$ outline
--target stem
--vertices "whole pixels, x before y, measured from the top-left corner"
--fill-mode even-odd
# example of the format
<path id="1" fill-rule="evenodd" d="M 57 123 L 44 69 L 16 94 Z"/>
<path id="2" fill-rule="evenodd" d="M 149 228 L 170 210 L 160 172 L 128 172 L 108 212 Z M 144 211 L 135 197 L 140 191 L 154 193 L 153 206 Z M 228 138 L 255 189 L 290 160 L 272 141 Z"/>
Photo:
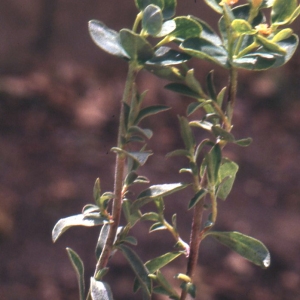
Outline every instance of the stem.
<path id="1" fill-rule="evenodd" d="M 232 67 L 231 68 L 230 70 L 229 83 L 228 101 L 227 108 L 227 112 L 228 120 L 231 125 L 232 121 L 233 112 L 236 100 L 237 86 L 238 73 L 236 68 Z"/>
<path id="2" fill-rule="evenodd" d="M 107 264 L 111 253 L 113 249 L 113 243 L 114 243 L 117 231 L 120 221 L 123 193 L 122 195 L 123 181 L 123 177 L 125 166 L 126 158 L 123 153 L 117 153 L 116 158 L 115 174 L 114 185 L 114 193 L 115 197 L 113 201 L 112 214 L 112 223 L 110 227 L 108 235 L 104 248 L 98 261 L 96 267 L 94 276 L 96 276 L 97 272 L 104 268 Z M 121 103 L 121 108 L 118 135 L 118 148 L 124 149 L 122 141 L 122 137 L 125 133 L 124 120 L 124 102 L 128 103 L 131 95 L 132 88 L 136 74 L 136 67 L 130 63 L 128 72 L 124 91 L 123 96 Z"/>
<path id="3" fill-rule="evenodd" d="M 190 251 L 188 259 L 186 275 L 190 277 L 193 282 L 193 276 L 194 276 L 197 263 L 200 244 L 202 238 L 201 235 L 202 219 L 204 208 L 204 204 L 205 196 L 196 204 L 194 208 L 192 225 L 190 239 Z M 199 175 L 194 175 L 194 190 L 196 191 L 200 190 L 205 183 L 206 174 L 204 174 L 200 183 L 199 182 Z M 182 290 L 180 300 L 185 300 L 188 293 L 184 290 Z"/>

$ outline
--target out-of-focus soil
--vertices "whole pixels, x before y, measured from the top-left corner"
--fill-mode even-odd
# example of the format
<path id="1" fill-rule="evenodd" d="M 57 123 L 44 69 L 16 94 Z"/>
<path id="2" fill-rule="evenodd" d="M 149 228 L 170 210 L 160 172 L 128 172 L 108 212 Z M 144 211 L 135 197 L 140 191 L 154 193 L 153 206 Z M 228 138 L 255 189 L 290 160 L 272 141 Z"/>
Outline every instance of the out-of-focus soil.
<path id="1" fill-rule="evenodd" d="M 109 151 L 115 144 L 118 121 L 119 104 L 126 74 L 126 63 L 104 53 L 93 44 L 88 34 L 87 23 L 92 18 L 100 19 L 115 30 L 125 27 L 130 27 L 136 13 L 133 1 L 77 0 L 1 0 L 0 5 L 0 259 L 0 300 L 61 300 L 78 299 L 76 276 L 64 250 L 67 245 L 79 253 L 85 263 L 86 280 L 93 274 L 95 263 L 94 249 L 99 228 L 82 228 L 70 229 L 53 245 L 51 239 L 51 230 L 58 219 L 79 213 L 84 205 L 92 202 L 92 190 L 95 179 L 100 177 L 103 190 L 113 190 L 114 154 Z M 299 49 L 292 60 L 281 69 L 260 73 L 241 72 L 238 101 L 236 106 L 234 134 L 239 138 L 251 136 L 254 140 L 249 148 L 227 147 L 225 154 L 236 161 L 240 167 L 235 186 L 227 201 L 219 203 L 219 218 L 216 226 L 217 230 L 237 230 L 262 240 L 271 252 L 271 268 L 260 270 L 226 248 L 207 238 L 202 245 L 197 278 L 199 292 L 196 299 L 208 300 L 300 300 L 300 178 L 300 54 Z M 181 146 L 176 114 L 183 114 L 190 100 L 163 90 L 163 86 L 167 83 L 143 72 L 139 79 L 139 90 L 148 89 L 147 102 L 170 105 L 174 109 L 143 123 L 154 130 L 154 137 L 148 145 L 155 153 L 141 170 L 154 184 L 189 180 L 177 171 L 187 162 L 182 159 L 164 159 L 165 154 Z M 131 296 L 132 274 L 122 256 L 117 254 L 112 260 L 107 280 L 112 285 L 116 300 L 141 299 L 141 295 Z M 172 249 L 174 241 L 162 232 L 147 234 L 149 224 L 142 224 L 134 232 L 139 241 L 137 252 L 146 260 Z M 166 213 L 168 217 L 178 210 L 178 226 L 183 238 L 189 240 L 191 213 L 186 210 L 191 192 L 186 191 L 166 200 Z M 216 21 L 216 16 L 207 9 L 201 1 L 178 0 L 178 14 L 194 14 L 208 21 Z M 170 277 L 179 272 L 184 272 L 185 259 L 181 258 L 164 272 Z M 202 80 L 213 66 L 199 62 L 196 73 Z M 218 88 L 225 86 L 227 80 L 217 68 L 215 78 Z M 294 26 L 296 33 L 300 31 L 298 22 Z M 204 135 L 199 129 L 197 139 Z"/>

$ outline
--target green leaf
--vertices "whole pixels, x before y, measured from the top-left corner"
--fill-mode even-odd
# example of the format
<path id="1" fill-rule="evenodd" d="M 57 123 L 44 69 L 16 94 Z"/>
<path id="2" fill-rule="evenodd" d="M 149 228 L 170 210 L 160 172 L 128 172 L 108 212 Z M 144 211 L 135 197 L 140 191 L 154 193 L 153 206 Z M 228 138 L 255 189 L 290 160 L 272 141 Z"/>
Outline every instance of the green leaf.
<path id="1" fill-rule="evenodd" d="M 128 133 L 133 134 L 138 134 L 142 136 L 142 138 L 150 139 L 152 137 L 153 133 L 150 129 L 144 129 L 138 126 L 132 126 L 128 129 Z"/>
<path id="2" fill-rule="evenodd" d="M 138 63 L 143 63 L 152 58 L 154 52 L 150 43 L 144 38 L 139 35 L 128 29 L 122 29 L 119 34 L 120 36 L 120 41 L 122 46 L 130 58 L 130 60 L 140 62 Z"/>
<path id="3" fill-rule="evenodd" d="M 96 204 L 98 204 L 100 199 L 101 193 L 100 180 L 101 179 L 97 178 L 94 185 L 93 192 L 93 197 Z"/>
<path id="4" fill-rule="evenodd" d="M 176 9 L 177 1 L 175 0 L 164 0 L 164 2 L 163 15 L 164 19 L 168 19 L 174 16 Z"/>
<path id="5" fill-rule="evenodd" d="M 161 31 L 155 36 L 157 37 L 163 37 L 169 34 L 176 29 L 176 22 L 173 20 L 169 20 L 165 22 L 162 25 Z"/>
<path id="6" fill-rule="evenodd" d="M 177 17 L 173 19 L 175 21 L 176 25 L 176 29 L 174 30 L 159 43 L 161 44 L 175 40 L 181 42 L 188 38 L 195 37 L 199 37 L 201 33 L 202 29 L 201 25 L 189 16 L 186 17 L 184 16 L 180 17 Z"/>
<path id="7" fill-rule="evenodd" d="M 197 110 L 205 105 L 202 101 L 202 103 L 198 102 L 193 102 L 189 104 L 187 108 L 187 115 L 189 116 Z"/>
<path id="8" fill-rule="evenodd" d="M 190 152 L 185 149 L 178 149 L 176 150 L 175 150 L 171 152 L 170 152 L 165 156 L 168 157 L 179 156 L 183 156 L 190 157 Z"/>
<path id="9" fill-rule="evenodd" d="M 159 218 L 160 218 L 158 214 L 154 212 L 150 212 L 143 214 L 141 218 L 142 221 L 151 221 L 158 222 Z"/>
<path id="10" fill-rule="evenodd" d="M 131 211 L 134 211 L 138 209 L 144 205 L 152 201 L 153 200 L 158 198 L 167 196 L 171 194 L 187 187 L 188 186 L 187 184 L 179 183 L 170 183 L 172 184 L 167 184 L 155 185 L 151 186 L 147 189 L 141 192 L 137 198 L 132 204 L 131 209 Z"/>
<path id="11" fill-rule="evenodd" d="M 179 251 L 178 251 L 176 252 L 169 252 L 162 255 L 146 262 L 145 265 L 151 274 L 157 271 L 165 266 L 178 257 L 184 253 Z"/>
<path id="12" fill-rule="evenodd" d="M 145 9 L 143 13 L 142 22 L 142 28 L 147 31 L 147 33 L 153 36 L 155 36 L 160 32 L 162 28 L 163 18 L 161 9 L 157 6 L 152 4 L 149 4 Z"/>
<path id="13" fill-rule="evenodd" d="M 70 248 L 66 248 L 69 258 L 76 273 L 77 278 L 78 282 L 79 290 L 79 298 L 80 300 L 84 300 L 85 298 L 85 291 L 84 272 L 84 265 L 81 259 L 77 253 L 73 250 Z"/>
<path id="14" fill-rule="evenodd" d="M 225 68 L 229 67 L 228 59 L 228 55 L 225 49 L 216 45 L 212 42 L 202 38 L 198 37 L 192 37 L 194 38 L 189 38 L 184 41 L 180 46 L 181 49 L 190 55 L 200 59 L 203 59 L 217 64 Z"/>
<path id="15" fill-rule="evenodd" d="M 193 197 L 190 201 L 188 205 L 188 209 L 190 209 L 196 205 L 207 193 L 209 191 L 205 190 L 207 189 L 201 188 Z"/>
<path id="16" fill-rule="evenodd" d="M 181 83 L 169 83 L 171 84 L 167 84 L 164 88 L 165 88 L 174 92 L 176 92 L 186 96 L 189 96 L 197 99 L 200 98 L 200 95 L 196 92 L 190 88 L 186 85 Z"/>
<path id="17" fill-rule="evenodd" d="M 117 246 L 121 251 L 131 266 L 143 290 L 146 297 L 146 299 L 150 300 L 151 299 L 151 295 L 152 287 L 151 280 L 148 276 L 149 272 L 139 257 L 132 249 L 127 246 L 123 244 L 121 244 Z"/>
<path id="18" fill-rule="evenodd" d="M 106 242 L 110 227 L 110 225 L 108 224 L 104 224 L 101 229 L 98 239 L 95 251 L 96 257 L 98 260 L 104 247 Z"/>
<path id="19" fill-rule="evenodd" d="M 99 214 L 100 210 L 98 205 L 90 204 L 88 204 L 84 206 L 82 210 L 82 214 L 86 215 L 85 216 L 90 214 L 93 213 L 98 212 Z"/>
<path id="20" fill-rule="evenodd" d="M 128 54 L 126 52 L 123 48 L 120 42 L 119 35 L 116 31 L 113 30 L 108 28 L 105 24 L 97 20 L 91 20 L 88 24 L 89 28 L 89 32 L 92 39 L 96 44 L 98 46 L 103 50 L 110 54 L 120 57 L 125 58 L 129 58 Z"/>
<path id="21" fill-rule="evenodd" d="M 272 67 L 275 67 L 275 63 L 276 59 L 274 55 L 269 53 L 262 50 L 259 51 L 261 52 L 256 52 L 248 54 L 240 58 L 237 58 L 233 60 L 233 66 L 240 68 L 246 69 L 248 70 L 259 71 L 268 69 Z"/>
<path id="22" fill-rule="evenodd" d="M 285 49 L 286 53 L 285 55 L 280 55 L 276 53 L 272 53 L 269 51 L 267 52 L 265 49 L 265 52 L 262 48 L 261 52 L 262 52 L 273 54 L 276 60 L 272 67 L 279 67 L 283 65 L 289 61 L 295 52 L 298 46 L 299 40 L 298 36 L 294 34 L 288 38 L 278 42 L 277 44 L 282 48 Z"/>
<path id="23" fill-rule="evenodd" d="M 205 157 L 207 166 L 207 176 L 209 183 L 213 186 L 215 185 L 218 179 L 218 174 L 221 163 L 222 158 L 222 154 L 221 149 L 219 144 L 215 144 L 215 146 L 209 151 Z"/>
<path id="24" fill-rule="evenodd" d="M 252 35 L 256 33 L 256 30 L 253 29 L 251 24 L 245 20 L 241 19 L 236 19 L 232 21 L 231 26 L 236 33 L 236 34 L 241 35 Z"/>
<path id="25" fill-rule="evenodd" d="M 164 66 L 180 64 L 184 62 L 185 62 L 191 58 L 188 54 L 177 51 L 172 49 L 168 47 L 162 46 L 155 51 L 154 55 L 151 59 L 146 62 L 149 65 L 153 64 L 158 65 Z"/>
<path id="26" fill-rule="evenodd" d="M 110 221 L 105 218 L 100 216 L 98 212 L 94 214 L 89 214 L 89 216 L 85 216 L 84 214 L 80 214 L 60 219 L 56 224 L 53 229 L 52 234 L 52 239 L 54 243 L 65 231 L 71 227 L 76 226 L 81 226 L 90 227 L 102 225 L 109 222 Z"/>
<path id="27" fill-rule="evenodd" d="M 181 71 L 177 67 L 171 66 L 155 65 L 146 63 L 144 66 L 144 70 L 145 69 L 154 75 L 160 78 L 166 79 L 170 81 L 174 81 L 183 80 L 184 78 L 184 76 Z"/>
<path id="28" fill-rule="evenodd" d="M 194 298 L 196 297 L 196 286 L 191 282 L 184 282 L 179 286 Z"/>
<path id="29" fill-rule="evenodd" d="M 164 1 L 166 0 L 135 0 L 136 5 L 139 10 L 144 10 L 148 5 L 152 4 L 157 6 L 161 8 L 162 10 L 164 6 Z"/>
<path id="30" fill-rule="evenodd" d="M 138 209 L 132 212 L 130 210 L 131 204 L 126 198 L 122 203 L 122 207 L 127 223 L 129 223 L 132 228 L 140 219 L 141 219 L 142 215 L 140 211 Z"/>
<path id="31" fill-rule="evenodd" d="M 127 187 L 133 184 L 136 179 L 138 176 L 138 174 L 134 171 L 130 171 L 132 172 L 128 173 L 124 181 L 124 183 Z"/>
<path id="32" fill-rule="evenodd" d="M 161 105 L 153 105 L 155 106 L 150 106 L 145 108 L 140 111 L 134 122 L 136 124 L 137 124 L 143 119 L 149 116 L 165 111 L 171 109 L 169 106 Z"/>
<path id="33" fill-rule="evenodd" d="M 213 133 L 215 137 L 228 142 L 234 142 L 235 140 L 234 136 L 231 133 L 220 127 L 220 125 L 213 125 L 211 129 L 212 129 L 212 133 Z"/>
<path id="34" fill-rule="evenodd" d="M 206 81 L 207 85 L 208 93 L 211 99 L 215 101 L 215 102 L 217 101 L 217 97 L 215 88 L 213 80 L 213 76 L 214 72 L 212 71 L 210 71 L 207 76 Z"/>
<path id="35" fill-rule="evenodd" d="M 108 284 L 104 282 L 100 281 L 98 281 L 93 277 L 91 277 L 90 282 L 91 294 L 92 300 L 113 300 L 113 296 L 110 288 Z"/>
<path id="36" fill-rule="evenodd" d="M 297 8 L 298 4 L 298 0 L 283 0 L 285 1 L 279 0 L 274 0 L 273 7 L 272 5 L 271 19 L 272 25 L 278 26 L 281 25 L 288 24 L 294 12 Z"/>
<path id="37" fill-rule="evenodd" d="M 223 13 L 223 11 L 222 7 L 218 4 L 222 1 L 216 0 L 205 0 L 206 4 L 208 5 L 214 10 L 218 13 L 221 14 Z"/>
<path id="38" fill-rule="evenodd" d="M 227 158 L 223 158 L 222 165 L 220 166 L 219 173 L 219 180 L 220 184 L 217 191 L 217 195 L 220 199 L 225 200 L 229 194 L 231 190 L 239 167 L 236 163 L 232 161 Z"/>
<path id="39" fill-rule="evenodd" d="M 245 258 L 255 264 L 263 268 L 266 268 L 270 266 L 270 254 L 268 250 L 263 243 L 258 240 L 246 235 L 242 234 L 238 232 L 220 232 L 212 231 L 207 234 L 213 237 L 221 243 L 225 245 Z"/>
<path id="40" fill-rule="evenodd" d="M 195 146 L 195 142 L 193 134 L 188 122 L 187 118 L 183 117 L 179 117 L 180 127 L 181 136 L 184 142 L 186 149 L 187 150 L 191 153 L 193 153 Z"/>
<path id="41" fill-rule="evenodd" d="M 268 39 L 258 34 L 257 36 L 256 34 L 256 40 L 266 49 L 275 53 L 281 54 L 284 55 L 286 54 L 286 50 L 283 48 L 282 48 L 276 43 L 271 40 Z"/>
<path id="42" fill-rule="evenodd" d="M 283 29 L 277 32 L 272 38 L 272 42 L 276 43 L 282 40 L 284 40 L 288 38 L 293 34 L 293 30 L 290 28 L 287 28 Z"/>
<path id="43" fill-rule="evenodd" d="M 194 20 L 198 22 L 201 26 L 202 27 L 201 38 L 203 38 L 210 41 L 214 44 L 220 46 L 218 45 L 222 45 L 222 41 L 218 35 L 216 33 L 210 26 L 209 24 L 208 24 L 204 21 L 196 17 L 191 15 L 190 17 Z"/>
<path id="44" fill-rule="evenodd" d="M 144 165 L 146 162 L 149 156 L 151 156 L 153 153 L 150 151 L 144 151 L 136 152 L 126 151 L 122 149 L 117 147 L 113 147 L 112 149 L 111 147 L 111 151 L 118 153 L 122 153 L 136 161 L 140 165 Z"/>
<path id="45" fill-rule="evenodd" d="M 249 146 L 252 142 L 252 138 L 248 137 L 250 138 L 239 139 L 241 140 L 235 140 L 234 143 L 240 146 L 245 147 Z"/>
<path id="46" fill-rule="evenodd" d="M 158 288 L 160 287 L 154 288 L 154 292 L 168 295 L 171 299 L 174 299 L 179 300 L 180 298 L 178 294 L 173 287 L 172 284 L 170 284 L 160 271 L 157 271 L 156 280 L 159 284 L 161 289 Z"/>
<path id="47" fill-rule="evenodd" d="M 149 233 L 159 230 L 164 230 L 168 228 L 162 223 L 160 222 L 156 222 L 158 223 L 154 223 L 151 227 L 150 226 Z"/>

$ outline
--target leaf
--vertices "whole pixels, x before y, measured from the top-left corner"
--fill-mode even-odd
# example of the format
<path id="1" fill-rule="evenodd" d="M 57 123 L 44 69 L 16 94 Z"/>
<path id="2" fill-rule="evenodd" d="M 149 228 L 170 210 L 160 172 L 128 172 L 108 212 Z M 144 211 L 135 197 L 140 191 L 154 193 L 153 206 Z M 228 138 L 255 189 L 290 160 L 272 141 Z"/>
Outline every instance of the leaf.
<path id="1" fill-rule="evenodd" d="M 266 49 L 273 52 L 284 55 L 286 54 L 286 50 L 283 48 L 282 48 L 276 43 L 271 40 L 268 39 L 258 34 L 256 37 L 257 41 Z"/>
<path id="2" fill-rule="evenodd" d="M 225 68 L 229 67 L 228 59 L 228 55 L 225 49 L 216 45 L 212 42 L 207 40 L 200 37 L 192 37 L 194 38 L 189 38 L 184 41 L 180 46 L 180 50 L 181 49 L 190 55 L 197 58 L 206 60 L 217 64 Z"/>
<path id="3" fill-rule="evenodd" d="M 155 36 L 160 32 L 162 28 L 163 18 L 161 9 L 158 6 L 151 4 L 147 6 L 143 12 L 142 23 L 142 28 L 147 31 L 147 33 L 153 36 Z"/>
<path id="4" fill-rule="evenodd" d="M 204 21 L 196 17 L 191 15 L 190 17 L 201 25 L 202 29 L 201 34 L 201 38 L 203 38 L 210 41 L 216 45 L 218 45 L 218 46 L 223 44 L 221 39 L 220 38 L 212 28 L 211 28 L 209 24 L 208 24 Z"/>
<path id="5" fill-rule="evenodd" d="M 138 126 L 132 126 L 128 129 L 128 133 L 136 134 L 140 134 L 144 137 L 148 139 L 150 139 L 152 137 L 153 133 L 150 129 L 144 129 Z"/>
<path id="6" fill-rule="evenodd" d="M 158 223 L 154 223 L 151 227 L 150 226 L 149 233 L 159 230 L 164 230 L 168 228 L 162 223 L 160 222 L 156 222 Z"/>
<path id="7" fill-rule="evenodd" d="M 190 157 L 190 155 L 189 151 L 188 151 L 185 149 L 178 149 L 176 150 L 175 150 L 171 152 L 170 152 L 165 156 L 168 157 L 179 156 L 183 156 Z"/>
<path id="8" fill-rule="evenodd" d="M 186 150 L 187 150 L 191 153 L 193 153 L 195 146 L 195 142 L 193 134 L 188 121 L 185 117 L 179 117 L 180 127 L 181 136 L 184 142 Z"/>
<path id="9" fill-rule="evenodd" d="M 170 81 L 174 81 L 183 80 L 184 78 L 184 76 L 178 68 L 173 66 L 167 66 L 159 65 L 147 64 L 147 62 L 144 66 L 144 70 L 145 69 L 154 75 L 155 75 L 160 78 L 166 79 Z"/>
<path id="10" fill-rule="evenodd" d="M 184 62 L 185 62 L 191 58 L 188 54 L 177 51 L 170 48 L 169 47 L 161 46 L 155 51 L 154 55 L 151 59 L 146 62 L 148 65 L 151 64 L 160 65 L 164 66 L 180 64 Z"/>
<path id="11" fill-rule="evenodd" d="M 269 53 L 273 54 L 275 58 L 275 63 L 271 66 L 274 67 L 279 67 L 283 65 L 289 61 L 295 52 L 298 46 L 299 40 L 298 36 L 294 34 L 293 35 L 286 39 L 278 42 L 277 44 L 282 48 L 285 49 L 286 53 L 285 55 L 279 55 L 276 53 L 272 53 L 269 51 L 267 52 L 266 50 L 264 51 L 262 48 L 261 52 L 262 52 Z"/>
<path id="12" fill-rule="evenodd" d="M 154 287 L 154 292 L 159 293 L 165 294 L 169 296 L 169 298 L 179 300 L 180 297 L 173 287 L 172 284 L 170 284 L 160 271 L 157 271 L 156 279 L 162 289 L 159 289 L 159 287 L 155 288 Z"/>
<path id="13" fill-rule="evenodd" d="M 96 44 L 98 46 L 103 50 L 110 54 L 120 57 L 125 58 L 129 58 L 128 55 L 120 43 L 119 34 L 115 31 L 111 29 L 110 29 L 103 23 L 97 20 L 91 20 L 88 24 L 89 28 L 89 32 L 92 39 Z"/>
<path id="14" fill-rule="evenodd" d="M 140 10 L 144 10 L 148 5 L 152 4 L 157 6 L 161 8 L 162 10 L 164 6 L 164 1 L 166 0 L 135 0 L 135 3 L 138 9 Z"/>
<path id="15" fill-rule="evenodd" d="M 188 205 L 188 209 L 190 209 L 196 205 L 207 193 L 209 191 L 205 190 L 207 189 L 201 188 L 193 197 L 190 201 Z"/>
<path id="16" fill-rule="evenodd" d="M 220 242 L 239 254 L 248 260 L 257 265 L 263 268 L 266 268 L 270 266 L 270 254 L 268 250 L 263 243 L 258 240 L 246 235 L 242 234 L 238 232 L 222 232 L 212 231 L 206 234 L 210 235 Z"/>
<path id="17" fill-rule="evenodd" d="M 151 279 L 148 277 L 149 273 L 148 269 L 145 267 L 143 263 L 139 257 L 132 249 L 125 245 L 121 244 L 117 246 L 121 251 L 131 266 L 143 290 L 146 297 L 146 299 L 150 300 L 151 298 L 151 294 L 152 288 Z"/>
<path id="18" fill-rule="evenodd" d="M 174 16 L 176 8 L 177 1 L 175 0 L 164 0 L 164 2 L 163 15 L 164 19 L 168 19 Z"/>
<path id="19" fill-rule="evenodd" d="M 130 152 L 117 147 L 113 147 L 112 149 L 111 147 L 111 151 L 119 153 L 122 153 L 136 161 L 140 165 L 144 165 L 146 162 L 149 156 L 151 156 L 153 153 L 150 151 Z"/>
<path id="20" fill-rule="evenodd" d="M 161 31 L 155 36 L 157 37 L 163 37 L 169 34 L 174 30 L 176 29 L 176 24 L 174 20 L 169 20 L 165 22 L 162 25 Z"/>
<path id="21" fill-rule="evenodd" d="M 215 101 L 215 102 L 217 101 L 217 97 L 215 88 L 213 80 L 213 76 L 214 72 L 212 71 L 210 71 L 207 76 L 206 81 L 207 85 L 208 93 L 211 99 Z"/>
<path id="22" fill-rule="evenodd" d="M 101 194 L 100 180 L 101 179 L 97 178 L 94 185 L 93 192 L 93 197 L 96 204 L 99 204 L 99 202 Z"/>
<path id="23" fill-rule="evenodd" d="M 146 262 L 145 265 L 151 274 L 159 270 L 181 255 L 184 253 L 182 252 L 179 251 L 175 252 L 169 252 L 162 255 Z"/>
<path id="24" fill-rule="evenodd" d="M 218 125 L 213 125 L 211 129 L 212 129 L 212 133 L 213 133 L 215 137 L 228 142 L 234 142 L 235 140 L 234 136 L 229 132 L 222 128 Z"/>
<path id="25" fill-rule="evenodd" d="M 232 21 L 231 26 L 235 32 L 239 35 L 252 35 L 256 33 L 256 30 L 253 29 L 251 24 L 245 20 L 241 19 L 236 19 Z"/>
<path id="26" fill-rule="evenodd" d="M 218 174 L 221 163 L 222 158 L 222 154 L 221 149 L 219 144 L 215 144 L 215 146 L 209 151 L 205 157 L 207 166 L 207 176 L 208 180 L 212 187 L 213 186 L 214 186 L 218 179 Z"/>
<path id="27" fill-rule="evenodd" d="M 98 260 L 104 247 L 106 242 L 110 227 L 110 225 L 108 224 L 104 224 L 101 229 L 98 239 L 95 251 L 96 257 Z"/>
<path id="28" fill-rule="evenodd" d="M 235 140 L 234 143 L 240 146 L 245 147 L 249 146 L 252 142 L 252 138 L 243 138 L 245 139 Z"/>
<path id="29" fill-rule="evenodd" d="M 78 254 L 73 250 L 70 248 L 66 248 L 69 258 L 76 273 L 77 278 L 78 282 L 79 290 L 79 298 L 80 300 L 84 300 L 85 298 L 85 291 L 84 272 L 84 265 Z"/>
<path id="30" fill-rule="evenodd" d="M 140 219 L 141 219 L 142 215 L 140 211 L 138 209 L 132 212 L 130 210 L 131 205 L 129 201 L 126 198 L 122 203 L 122 207 L 127 223 L 129 223 L 132 228 Z"/>
<path id="31" fill-rule="evenodd" d="M 279 25 L 283 25 L 289 23 L 289 21 L 294 12 L 297 8 L 298 4 L 298 0 L 283 0 L 285 1 L 279 0 L 274 0 L 271 13 L 271 19 L 272 25 L 279 26 Z"/>
<path id="32" fill-rule="evenodd" d="M 158 214 L 154 212 L 150 212 L 143 214 L 141 218 L 142 221 L 151 221 L 158 222 L 159 218 L 160 218 Z"/>
<path id="33" fill-rule="evenodd" d="M 175 40 L 176 41 L 181 42 L 188 38 L 195 37 L 199 37 L 201 33 L 202 29 L 201 25 L 189 16 L 186 17 L 184 16 L 180 17 L 177 17 L 173 19 L 175 21 L 176 25 L 176 29 L 174 30 L 161 41 L 160 41 L 159 45 L 161 45 Z"/>
<path id="34" fill-rule="evenodd" d="M 108 284 L 104 282 L 95 280 L 95 278 L 91 277 L 90 282 L 91 294 L 92 300 L 113 300 L 113 296 L 110 288 Z"/>
<path id="35" fill-rule="evenodd" d="M 275 66 L 276 59 L 274 55 L 273 55 L 268 52 L 261 50 L 260 52 L 256 52 L 248 54 L 240 58 L 237 58 L 233 60 L 233 66 L 238 67 L 236 68 L 241 68 L 249 70 L 258 71 L 265 70 Z"/>
<path id="36" fill-rule="evenodd" d="M 132 172 L 128 173 L 124 181 L 124 183 L 127 187 L 133 184 L 136 179 L 138 176 L 138 174 L 134 171 L 130 171 Z"/>
<path id="37" fill-rule="evenodd" d="M 151 59 L 154 53 L 152 47 L 150 43 L 146 41 L 146 39 L 128 29 L 122 29 L 119 34 L 120 36 L 120 41 L 122 46 L 130 58 L 130 60 L 135 61 L 142 63 L 146 62 L 147 60 Z"/>
<path id="38" fill-rule="evenodd" d="M 239 167 L 236 163 L 232 161 L 227 158 L 224 158 L 219 170 L 219 179 L 220 185 L 218 188 L 217 195 L 220 199 L 225 200 L 229 194 L 231 190 Z M 221 182 L 225 180 L 223 183 Z"/>
<path id="39" fill-rule="evenodd" d="M 53 229 L 52 234 L 52 239 L 54 243 L 65 231 L 71 227 L 76 226 L 81 226 L 90 227 L 102 225 L 109 222 L 106 218 L 100 216 L 98 212 L 94 214 L 90 214 L 89 217 L 85 216 L 84 214 L 80 214 L 60 219 L 56 224 Z"/>
<path id="40" fill-rule="evenodd" d="M 200 98 L 200 95 L 196 92 L 190 88 L 186 85 L 181 83 L 169 83 L 171 84 L 167 84 L 164 88 L 165 88 L 174 92 L 176 92 L 186 96 L 189 96 L 197 99 Z"/>
<path id="41" fill-rule="evenodd" d="M 272 38 L 272 42 L 275 42 L 276 43 L 280 41 L 288 38 L 293 34 L 293 30 L 290 28 L 287 28 L 283 29 L 276 33 Z"/>
<path id="42" fill-rule="evenodd" d="M 134 211 L 138 209 L 142 206 L 152 201 L 153 200 L 158 198 L 167 196 L 182 189 L 183 189 L 189 185 L 182 183 L 170 183 L 172 184 L 167 184 L 155 185 L 151 186 L 147 189 L 141 192 L 137 198 L 132 204 L 131 209 L 131 211 Z"/>
<path id="43" fill-rule="evenodd" d="M 156 105 L 154 106 L 150 106 L 145 108 L 140 111 L 134 122 L 136 124 L 137 124 L 143 119 L 149 116 L 165 111 L 171 109 L 169 106 L 161 105 Z"/>

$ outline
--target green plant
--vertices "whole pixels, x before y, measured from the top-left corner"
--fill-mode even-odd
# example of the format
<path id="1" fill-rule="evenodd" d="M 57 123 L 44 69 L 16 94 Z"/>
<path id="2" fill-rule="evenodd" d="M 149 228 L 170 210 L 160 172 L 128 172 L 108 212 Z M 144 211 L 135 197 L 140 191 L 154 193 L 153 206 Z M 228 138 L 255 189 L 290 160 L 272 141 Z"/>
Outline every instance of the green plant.
<path id="1" fill-rule="evenodd" d="M 219 26 L 220 36 L 205 22 L 197 17 L 191 16 L 175 17 L 176 0 L 135 0 L 138 12 L 132 29 L 123 29 L 117 32 L 109 28 L 100 21 L 92 20 L 89 24 L 89 31 L 94 42 L 105 51 L 128 61 L 128 72 L 122 100 L 117 145 L 111 149 L 116 155 L 114 191 L 101 193 L 100 179 L 96 180 L 93 193 L 95 204 L 86 204 L 80 214 L 59 220 L 53 230 L 52 237 L 55 242 L 60 235 L 72 226 L 102 226 L 96 248 L 96 267 L 86 296 L 84 282 L 84 269 L 82 261 L 72 249 L 67 248 L 68 255 L 77 273 L 80 293 L 80 299 L 113 299 L 110 287 L 103 279 L 108 270 L 108 260 L 117 251 L 122 252 L 135 273 L 134 292 L 141 290 L 143 299 L 151 299 L 152 293 L 161 293 L 172 299 L 186 300 L 187 293 L 196 298 L 196 287 L 194 283 L 194 275 L 201 241 L 207 237 L 212 237 L 238 253 L 255 264 L 264 268 L 270 266 L 270 253 L 260 241 L 238 232 L 221 232 L 212 230 L 217 220 L 217 204 L 219 200 L 225 200 L 231 191 L 239 165 L 222 155 L 222 150 L 229 142 L 246 148 L 251 142 L 251 138 L 236 139 L 231 132 L 233 115 L 236 98 L 239 69 L 259 71 L 281 66 L 289 60 L 297 48 L 298 38 L 288 26 L 296 19 L 300 12 L 297 0 L 252 0 L 239 6 L 235 5 L 238 0 L 204 0 L 208 5 L 220 15 Z M 154 133 L 149 129 L 142 128 L 140 122 L 145 118 L 162 112 L 170 108 L 163 105 L 143 106 L 143 101 L 147 92 L 140 93 L 136 85 L 136 77 L 141 70 L 147 70 L 155 75 L 171 81 L 165 88 L 195 99 L 187 108 L 188 117 L 201 108 L 203 115 L 200 120 L 190 120 L 183 116 L 179 117 L 180 129 L 185 148 L 172 151 L 167 157 L 180 156 L 187 157 L 188 165 L 179 172 L 188 172 L 191 176 L 191 183 L 167 183 L 151 186 L 142 191 L 136 198 L 131 199 L 128 192 L 133 185 L 150 183 L 147 178 L 139 174 L 139 167 L 144 165 L 152 152 L 147 149 L 147 141 Z M 137 245 L 136 237 L 130 236 L 130 229 L 145 220 L 154 222 L 148 231 L 166 230 L 174 237 L 176 251 L 168 252 L 145 263 L 129 245 Z M 192 188 L 195 194 L 187 203 L 187 208 L 194 210 L 190 240 L 189 244 L 181 239 L 177 225 L 176 213 L 170 223 L 164 216 L 165 197 L 185 188 Z M 220 66 L 229 72 L 229 85 L 217 92 L 213 80 L 213 72 L 208 73 L 205 90 L 194 75 L 194 70 L 187 66 L 187 62 L 191 57 L 206 60 Z M 187 271 L 174 275 L 180 281 L 181 295 L 162 273 L 161 269 L 181 255 L 187 256 Z M 197 142 L 191 127 L 203 129 L 210 133 L 210 138 Z M 155 204 L 155 211 L 144 211 L 150 201 Z M 122 211 L 127 223 L 120 226 L 120 218 Z M 270 26 L 266 25 L 265 13 L 270 13 Z M 204 209 L 209 211 L 207 220 L 203 223 Z M 172 48 L 166 45 L 172 43 Z"/>

